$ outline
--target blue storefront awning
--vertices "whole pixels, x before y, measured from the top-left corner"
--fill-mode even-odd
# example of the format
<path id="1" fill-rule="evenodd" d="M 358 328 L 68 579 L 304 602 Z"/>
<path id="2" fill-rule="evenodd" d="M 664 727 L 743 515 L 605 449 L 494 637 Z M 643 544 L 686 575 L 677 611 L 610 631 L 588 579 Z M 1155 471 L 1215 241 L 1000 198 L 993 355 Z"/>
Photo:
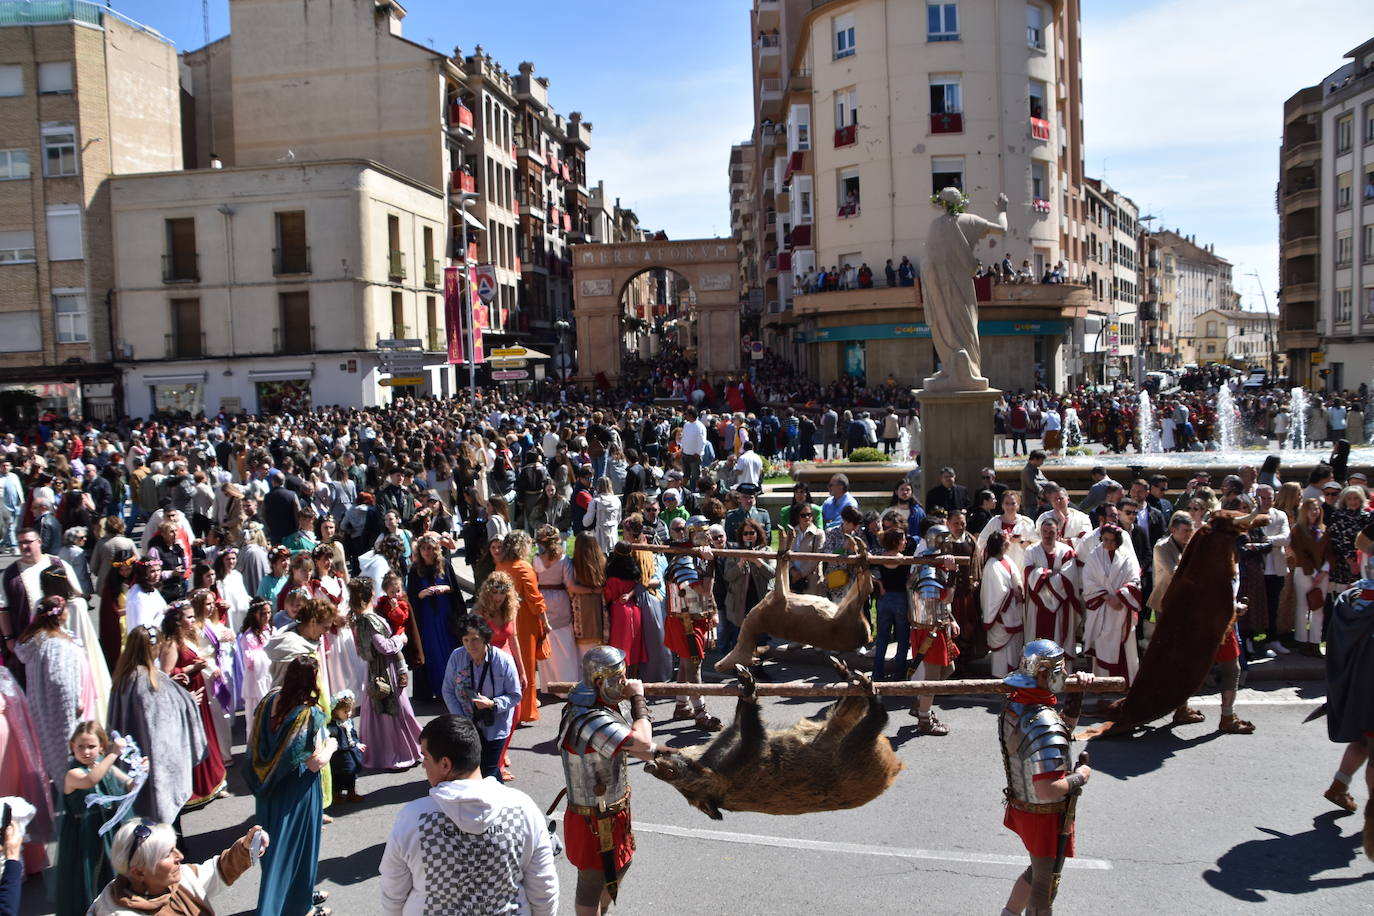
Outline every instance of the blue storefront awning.
<path id="1" fill-rule="evenodd" d="M 804 342 L 822 342 L 908 338 L 917 339 L 928 338 L 932 335 L 927 323 L 909 323 L 905 324 L 880 324 L 819 328 L 806 335 Z M 979 322 L 979 336 L 1057 336 L 1067 332 L 1067 322 L 1060 318 L 1036 321 L 988 320 Z"/>

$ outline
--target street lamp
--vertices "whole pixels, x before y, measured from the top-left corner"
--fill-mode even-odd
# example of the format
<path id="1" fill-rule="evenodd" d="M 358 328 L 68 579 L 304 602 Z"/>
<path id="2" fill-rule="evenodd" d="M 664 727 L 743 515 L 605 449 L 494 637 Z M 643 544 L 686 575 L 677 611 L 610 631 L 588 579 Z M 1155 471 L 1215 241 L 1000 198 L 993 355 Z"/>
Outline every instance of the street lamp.
<path id="1" fill-rule="evenodd" d="M 560 319 L 555 322 L 554 326 L 558 334 L 558 346 L 555 361 L 561 380 L 566 382 L 570 369 L 570 359 L 565 361 L 566 351 L 566 336 L 571 326 L 567 320 Z"/>
<path id="2" fill-rule="evenodd" d="M 461 272 L 463 303 L 466 328 L 466 346 L 469 364 L 469 391 L 471 400 L 476 403 L 474 317 L 471 296 L 467 237 L 468 221 L 467 208 L 480 197 L 476 192 L 461 192 L 457 195 L 460 211 L 460 237 L 462 268 Z"/>

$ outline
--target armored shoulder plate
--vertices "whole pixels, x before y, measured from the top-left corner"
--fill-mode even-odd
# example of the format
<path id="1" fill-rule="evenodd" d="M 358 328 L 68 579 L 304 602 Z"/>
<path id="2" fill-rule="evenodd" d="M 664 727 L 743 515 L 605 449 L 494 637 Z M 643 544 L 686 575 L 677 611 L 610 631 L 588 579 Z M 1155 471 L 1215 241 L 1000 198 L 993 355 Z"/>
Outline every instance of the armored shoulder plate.
<path id="1" fill-rule="evenodd" d="M 1058 712 L 1049 706 L 1007 703 L 1000 724 L 1002 743 L 1010 794 L 1021 802 L 1040 803 L 1034 784 L 1036 777 L 1055 772 L 1067 772 L 1070 768 L 1070 734 Z"/>
<path id="2" fill-rule="evenodd" d="M 583 755 L 594 752 L 608 758 L 614 756 L 631 734 L 631 729 L 616 711 L 602 706 L 580 707 L 569 704 L 565 710 L 560 732 L 560 743 L 572 753 Z"/>

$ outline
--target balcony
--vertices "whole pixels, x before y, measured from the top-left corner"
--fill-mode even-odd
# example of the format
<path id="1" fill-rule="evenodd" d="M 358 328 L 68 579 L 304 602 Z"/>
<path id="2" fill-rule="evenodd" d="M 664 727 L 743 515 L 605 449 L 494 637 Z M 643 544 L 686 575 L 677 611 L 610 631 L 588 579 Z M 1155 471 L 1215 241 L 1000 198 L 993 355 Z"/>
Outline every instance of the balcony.
<path id="1" fill-rule="evenodd" d="M 529 216 L 543 221 L 547 218 L 544 205 L 536 200 L 532 200 L 526 195 L 518 195 L 518 201 L 519 211 L 522 216 Z"/>
<path id="2" fill-rule="evenodd" d="M 476 183 L 475 176 L 463 170 L 456 170 L 451 173 L 450 191 L 455 194 L 466 193 L 476 193 Z"/>
<path id="3" fill-rule="evenodd" d="M 781 0 L 757 0 L 757 21 L 759 29 L 770 29 L 775 28 L 779 25 L 782 5 Z"/>
<path id="4" fill-rule="evenodd" d="M 475 126 L 472 110 L 460 103 L 452 103 L 449 107 L 448 130 L 452 132 L 459 133 L 466 137 L 472 137 L 475 133 Z"/>
<path id="5" fill-rule="evenodd" d="M 205 332 L 191 335 L 182 335 L 171 333 L 164 335 L 166 359 L 189 359 L 202 358 L 207 354 L 206 337 Z"/>
<path id="6" fill-rule="evenodd" d="M 797 150 L 791 154 L 788 160 L 783 179 L 784 186 L 789 183 L 794 173 L 800 171 L 807 171 L 807 150 Z"/>
<path id="7" fill-rule="evenodd" d="M 275 276 L 307 275 L 311 273 L 310 250 L 309 246 L 303 247 L 279 248 L 273 248 L 273 272 Z"/>
<path id="8" fill-rule="evenodd" d="M 400 281 L 406 279 L 407 275 L 404 252 L 398 251 L 390 251 L 388 255 L 388 278 L 394 281 Z"/>
<path id="9" fill-rule="evenodd" d="M 1041 118 L 1032 117 L 1029 119 L 1030 133 L 1031 137 L 1036 140 L 1046 142 L 1050 141 L 1050 124 L 1048 120 Z"/>
<path id="10" fill-rule="evenodd" d="M 860 212 L 860 206 L 856 203 L 841 205 L 837 207 L 837 218 L 845 219 L 857 217 Z"/>
<path id="11" fill-rule="evenodd" d="M 776 270 L 783 273 L 791 271 L 791 251 L 781 252 L 776 255 Z"/>
<path id="12" fill-rule="evenodd" d="M 945 112 L 943 113 L 931 113 L 930 118 L 930 134 L 940 134 L 963 133 L 962 112 Z"/>
<path id="13" fill-rule="evenodd" d="M 755 43 L 757 54 L 759 73 L 774 74 L 780 73 L 781 55 L 781 44 L 779 35 L 765 34 L 759 36 Z"/>
<path id="14" fill-rule="evenodd" d="M 808 224 L 803 224 L 793 227 L 786 241 L 786 244 L 789 250 L 802 249 L 810 248 L 812 244 L 812 227 Z"/>
<path id="15" fill-rule="evenodd" d="M 901 310 L 906 313 L 903 320 L 912 320 L 911 310 L 921 307 L 922 301 L 919 285 L 905 287 L 876 287 L 818 292 L 796 291 L 793 301 L 793 309 L 798 316 L 812 316 L 849 313 L 861 310 Z"/>
<path id="16" fill-rule="evenodd" d="M 427 333 L 426 340 L 426 350 L 430 352 L 440 352 L 447 349 L 447 342 L 442 332 L 436 328 L 430 328 Z"/>
<path id="17" fill-rule="evenodd" d="M 1287 283 L 1282 287 L 1281 294 L 1284 302 L 1290 307 L 1300 303 L 1315 303 L 1319 297 L 1319 284 L 1314 281 Z"/>
<path id="18" fill-rule="evenodd" d="M 776 119 L 780 112 L 783 95 L 783 84 L 780 78 L 765 78 L 760 81 L 759 97 L 761 112 L 764 117 Z"/>
<path id="19" fill-rule="evenodd" d="M 1049 200 L 1041 197 L 1034 197 L 1032 201 L 1032 208 L 1035 213 L 1048 214 L 1052 208 Z"/>
<path id="20" fill-rule="evenodd" d="M 1318 137 L 1291 144 L 1284 150 L 1284 163 L 1290 167 L 1301 164 L 1320 161 L 1322 149 L 1322 140 Z"/>
<path id="21" fill-rule="evenodd" d="M 810 92 L 812 88 L 812 72 L 810 68 L 806 67 L 798 67 L 790 76 L 787 82 L 786 89 L 787 93 L 801 93 Z"/>
<path id="22" fill-rule="evenodd" d="M 198 253 L 165 254 L 162 257 L 162 274 L 164 283 L 198 283 L 200 279 L 198 264 Z"/>
<path id="23" fill-rule="evenodd" d="M 279 354 L 305 354 L 314 352 L 315 325 L 299 326 L 284 328 L 277 327 L 273 329 L 273 352 Z"/>
<path id="24" fill-rule="evenodd" d="M 438 259 L 430 259 L 425 262 L 424 285 L 429 288 L 439 288 L 441 273 Z"/>
<path id="25" fill-rule="evenodd" d="M 1286 258 L 1299 257 L 1309 255 L 1318 255 L 1320 248 L 1320 238 L 1314 231 L 1283 240 L 1280 244 L 1282 257 Z"/>
<path id="26" fill-rule="evenodd" d="M 834 135 L 834 147 L 838 148 L 855 144 L 857 136 L 857 125 L 849 125 L 835 130 Z"/>

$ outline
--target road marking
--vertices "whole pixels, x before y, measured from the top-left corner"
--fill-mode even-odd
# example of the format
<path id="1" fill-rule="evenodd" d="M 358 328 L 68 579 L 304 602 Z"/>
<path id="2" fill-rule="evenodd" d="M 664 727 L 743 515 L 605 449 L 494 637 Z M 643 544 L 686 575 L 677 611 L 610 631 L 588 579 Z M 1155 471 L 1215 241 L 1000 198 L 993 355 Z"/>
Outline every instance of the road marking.
<path id="1" fill-rule="evenodd" d="M 900 858 L 909 859 L 999 865 L 1024 866 L 1027 861 L 1026 856 L 874 846 L 870 845 L 739 833 L 636 822 L 633 827 L 636 831 L 718 842 L 823 852 Z M 1097 870 L 1111 870 L 1113 866 L 1109 860 L 1077 858 L 1066 859 L 1066 868 Z"/>
<path id="2" fill-rule="evenodd" d="M 1236 700 L 1236 705 L 1241 706 L 1255 705 L 1266 706 L 1316 706 L 1326 701 L 1325 697 L 1313 698 L 1304 698 L 1288 695 L 1269 695 L 1262 693 L 1249 693 L 1241 691 Z M 1188 706 L 1221 706 L 1221 700 L 1218 694 L 1207 695 L 1188 699 Z"/>

